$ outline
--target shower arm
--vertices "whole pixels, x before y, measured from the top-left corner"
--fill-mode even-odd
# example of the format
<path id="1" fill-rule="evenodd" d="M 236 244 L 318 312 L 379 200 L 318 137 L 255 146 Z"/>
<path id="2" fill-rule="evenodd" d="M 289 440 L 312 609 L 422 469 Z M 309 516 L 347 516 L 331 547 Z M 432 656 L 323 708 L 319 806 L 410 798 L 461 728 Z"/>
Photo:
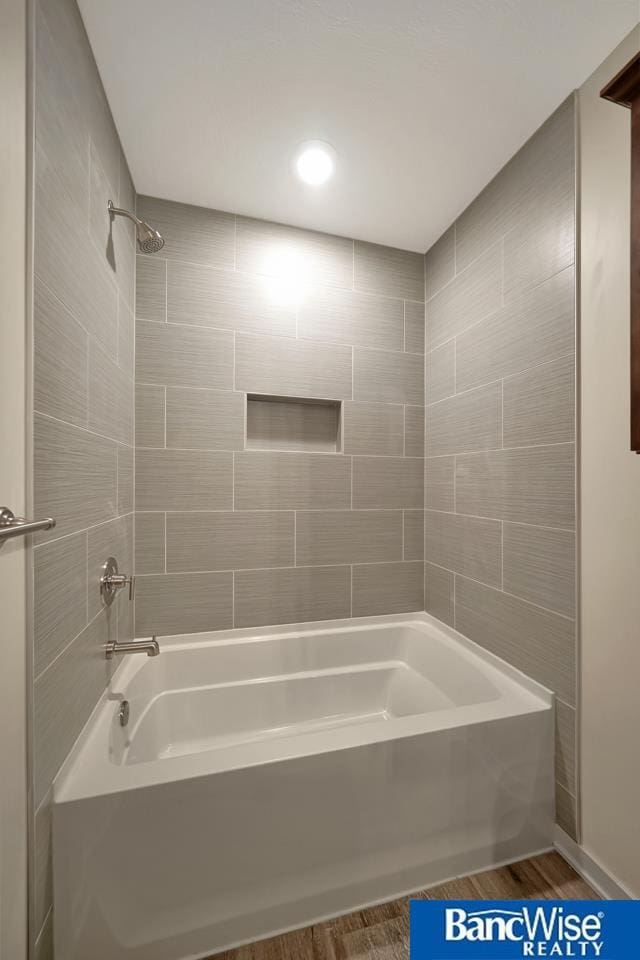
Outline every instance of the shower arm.
<path id="1" fill-rule="evenodd" d="M 110 199 L 107 205 L 109 213 L 112 217 L 117 216 L 124 216 L 128 218 L 137 225 L 142 225 L 142 221 L 128 210 L 116 207 Z"/>

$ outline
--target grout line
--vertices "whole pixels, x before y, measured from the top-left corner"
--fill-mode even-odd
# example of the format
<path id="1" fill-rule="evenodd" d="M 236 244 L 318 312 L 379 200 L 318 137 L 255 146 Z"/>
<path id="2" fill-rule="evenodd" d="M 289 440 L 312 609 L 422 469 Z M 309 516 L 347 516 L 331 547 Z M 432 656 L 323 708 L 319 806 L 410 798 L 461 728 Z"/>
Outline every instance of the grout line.
<path id="1" fill-rule="evenodd" d="M 454 220 L 453 226 L 454 236 L 454 279 L 457 274 L 457 220 Z"/>
<path id="2" fill-rule="evenodd" d="M 403 352 L 406 352 L 407 337 L 406 322 L 406 300 L 403 300 Z"/>
<path id="3" fill-rule="evenodd" d="M 453 595 L 452 599 L 453 609 L 453 622 L 454 630 L 456 627 L 456 580 L 457 578 L 455 574 L 453 576 Z"/>
<path id="4" fill-rule="evenodd" d="M 297 512 L 295 509 L 293 512 L 293 565 L 295 568 L 298 564 L 297 563 Z"/>
<path id="5" fill-rule="evenodd" d="M 235 612 L 236 614 L 235 597 L 235 578 L 236 572 L 234 569 L 232 572 L 232 627 L 235 628 L 236 619 Z"/>
<path id="6" fill-rule="evenodd" d="M 457 455 L 454 455 L 453 460 L 454 460 L 453 469 L 453 513 L 457 515 Z"/>
<path id="7" fill-rule="evenodd" d="M 237 214 L 234 214 L 234 228 L 233 251 L 233 271 L 237 271 L 237 218 L 238 220 Z"/>
<path id="8" fill-rule="evenodd" d="M 407 355 L 411 357 L 424 357 L 424 351 L 407 351 L 393 347 L 373 347 L 367 344 L 359 343 L 354 344 L 350 341 L 313 337 L 297 337 L 296 333 L 277 333 L 246 330 L 231 326 L 222 327 L 204 323 L 170 321 L 168 325 L 177 328 L 203 330 L 219 334 L 237 334 L 249 338 L 264 340 L 285 340 L 294 341 L 298 339 L 306 344 L 312 345 L 325 344 L 345 349 L 352 348 L 365 351 L 389 354 Z M 157 327 L 163 323 L 160 321 L 152 320 L 142 317 L 135 318 L 138 323 Z"/>
<path id="9" fill-rule="evenodd" d="M 451 569 L 428 558 L 425 562 L 451 574 L 479 585 L 507 597 L 518 600 L 518 601 L 536 609 L 560 618 L 570 623 L 575 624 L 575 619 L 536 603 L 524 597 L 502 590 L 498 587 L 476 579 L 467 575 Z"/>
<path id="10" fill-rule="evenodd" d="M 164 276 L 165 290 L 164 301 L 165 323 L 168 323 L 168 260 L 166 259 L 162 262 L 164 262 Z"/>
<path id="11" fill-rule="evenodd" d="M 106 614 L 106 609 L 103 605 L 101 608 L 82 628 L 56 655 L 44 669 L 34 676 L 33 681 L 34 685 L 51 669 L 54 664 L 58 662 L 73 645 L 78 639 L 84 631 L 88 629 L 101 615 Z"/>
<path id="12" fill-rule="evenodd" d="M 508 520 L 501 517 L 497 517 L 486 515 L 463 513 L 459 513 L 455 511 L 436 509 L 438 508 L 426 507 L 427 512 L 488 521 L 499 522 L 513 526 L 522 526 L 538 530 L 546 530 L 575 535 L 575 529 L 566 527 L 558 527 L 542 524 L 536 524 L 524 521 Z M 417 509 L 415 508 L 406 508 L 409 509 Z"/>
<path id="13" fill-rule="evenodd" d="M 168 519 L 168 515 L 166 511 L 164 513 L 164 541 L 163 545 L 164 561 L 164 571 L 165 575 L 168 572 L 167 567 L 167 535 Z"/>
<path id="14" fill-rule="evenodd" d="M 349 616 L 352 617 L 353 615 L 353 563 L 350 566 L 350 611 Z"/>
<path id="15" fill-rule="evenodd" d="M 475 456 L 483 454 L 517 451 L 522 451 L 560 447 L 574 447 L 576 443 L 572 440 L 559 441 L 541 444 L 518 445 L 503 447 L 487 447 L 474 450 L 452 451 L 448 453 L 436 454 L 430 454 L 426 459 L 439 459 L 456 456 Z"/>
<path id="16" fill-rule="evenodd" d="M 184 570 L 172 570 L 169 575 L 190 577 L 196 574 L 219 575 L 225 574 L 279 571 L 287 570 L 293 572 L 302 570 L 327 569 L 354 567 L 392 566 L 423 564 L 423 560 L 413 560 L 391 559 L 392 560 L 360 561 L 353 563 L 346 562 L 326 563 L 317 563 L 299 564 L 295 567 L 290 564 L 265 567 L 245 567 Z M 164 577 L 163 573 L 147 573 L 138 575 L 140 580 Z M 430 561 L 426 561 L 434 566 L 440 566 Z M 484 586 L 489 586 L 479 581 L 475 581 Z"/>

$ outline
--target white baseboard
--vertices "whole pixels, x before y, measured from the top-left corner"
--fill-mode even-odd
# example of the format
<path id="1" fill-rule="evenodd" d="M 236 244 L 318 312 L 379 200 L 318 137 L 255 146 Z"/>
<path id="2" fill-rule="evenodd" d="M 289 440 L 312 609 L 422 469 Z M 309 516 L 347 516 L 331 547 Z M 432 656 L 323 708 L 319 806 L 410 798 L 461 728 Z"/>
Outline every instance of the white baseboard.
<path id="1" fill-rule="evenodd" d="M 556 825 L 554 836 L 554 846 L 558 851 L 574 868 L 582 877 L 603 899 L 614 900 L 620 900 L 635 899 L 626 889 L 605 870 L 575 841 L 564 831 Z"/>

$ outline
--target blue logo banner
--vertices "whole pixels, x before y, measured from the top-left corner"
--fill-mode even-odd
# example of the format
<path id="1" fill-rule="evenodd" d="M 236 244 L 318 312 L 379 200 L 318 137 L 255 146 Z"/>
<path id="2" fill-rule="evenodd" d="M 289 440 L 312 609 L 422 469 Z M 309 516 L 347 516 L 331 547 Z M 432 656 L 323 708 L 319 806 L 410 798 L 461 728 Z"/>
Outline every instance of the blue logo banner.
<path id="1" fill-rule="evenodd" d="M 521 901 L 507 900 L 440 901 L 412 900 L 410 906 L 410 960 L 521 960 L 525 958 L 567 958 L 571 960 L 637 960 L 640 956 L 640 901 L 528 900 Z"/>

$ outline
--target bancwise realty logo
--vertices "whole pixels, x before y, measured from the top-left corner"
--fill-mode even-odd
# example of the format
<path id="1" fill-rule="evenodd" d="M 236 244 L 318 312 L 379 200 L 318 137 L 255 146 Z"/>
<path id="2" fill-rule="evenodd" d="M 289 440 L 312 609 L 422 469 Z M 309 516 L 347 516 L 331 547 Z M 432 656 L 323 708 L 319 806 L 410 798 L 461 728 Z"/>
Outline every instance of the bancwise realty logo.
<path id="1" fill-rule="evenodd" d="M 637 960 L 640 956 L 640 901 L 528 901 L 410 901 L 410 960 L 519 960 L 523 958 L 567 958 L 585 960 Z"/>

